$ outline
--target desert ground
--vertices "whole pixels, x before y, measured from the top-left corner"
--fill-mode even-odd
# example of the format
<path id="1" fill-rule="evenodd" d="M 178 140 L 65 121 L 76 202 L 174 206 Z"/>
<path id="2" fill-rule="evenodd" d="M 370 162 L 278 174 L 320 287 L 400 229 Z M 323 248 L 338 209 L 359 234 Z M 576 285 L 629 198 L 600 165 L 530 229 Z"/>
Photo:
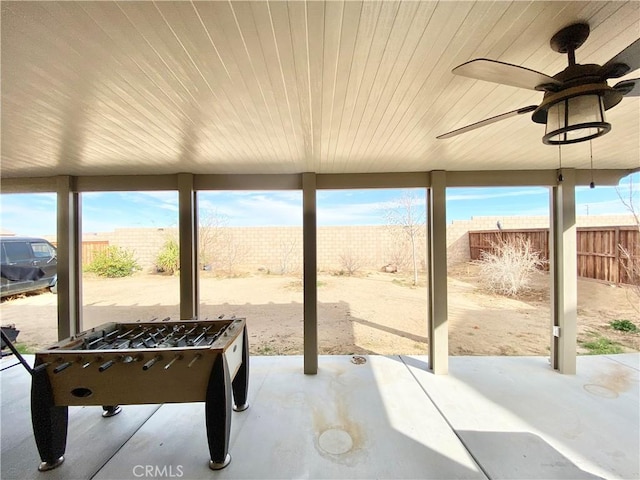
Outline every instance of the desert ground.
<path id="1" fill-rule="evenodd" d="M 427 354 L 426 300 L 427 290 L 424 278 L 414 287 L 408 275 L 374 272 L 366 272 L 351 276 L 322 273 L 318 276 L 318 313 L 319 353 L 327 354 Z M 518 298 L 509 298 L 486 291 L 477 265 L 469 263 L 449 268 L 449 347 L 451 355 L 548 355 L 550 340 L 549 274 L 537 272 L 531 282 L 531 290 Z M 215 318 L 221 315 L 247 318 L 252 354 L 265 355 L 301 354 L 303 350 L 303 327 L 302 282 L 300 277 L 271 275 L 258 273 L 229 278 L 218 277 L 202 271 L 200 297 L 202 317 Z M 106 322 L 179 318 L 179 277 L 140 273 L 130 277 L 110 280 L 87 274 L 83 276 L 83 328 L 90 328 Z M 640 301 L 629 287 L 612 285 L 591 280 L 578 279 L 578 353 L 587 353 L 581 344 L 599 337 L 604 337 L 620 344 L 625 352 L 640 351 L 640 334 L 619 332 L 610 327 L 610 321 L 627 319 L 639 325 Z M 44 291 L 5 299 L 0 304 L 1 325 L 14 324 L 20 331 L 18 341 L 32 351 L 57 341 L 56 295 Z"/>

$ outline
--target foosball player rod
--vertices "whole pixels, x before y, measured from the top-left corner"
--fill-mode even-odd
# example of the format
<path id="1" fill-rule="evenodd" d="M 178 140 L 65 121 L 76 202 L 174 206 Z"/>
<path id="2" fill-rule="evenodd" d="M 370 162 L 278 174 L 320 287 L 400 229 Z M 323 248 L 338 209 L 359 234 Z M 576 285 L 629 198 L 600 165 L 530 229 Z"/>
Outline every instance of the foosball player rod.
<path id="1" fill-rule="evenodd" d="M 202 355 L 198 353 L 195 356 L 188 365 L 188 368 L 192 367 L 192 366 L 196 361 L 200 359 Z"/>
<path id="2" fill-rule="evenodd" d="M 124 340 L 123 342 L 115 345 L 114 348 L 117 349 L 128 349 L 131 342 L 128 340 Z"/>
<path id="3" fill-rule="evenodd" d="M 221 330 L 217 332 L 209 339 L 208 345 L 212 345 L 221 335 L 223 331 L 224 330 Z"/>
<path id="4" fill-rule="evenodd" d="M 87 343 L 86 348 L 87 349 L 92 349 L 93 346 L 98 343 L 104 341 L 104 333 L 103 331 L 103 336 L 95 339 Z"/>
<path id="5" fill-rule="evenodd" d="M 171 332 L 164 336 L 159 339 L 157 344 L 160 345 L 165 344 L 174 336 L 175 332 L 171 331 Z"/>
<path id="6" fill-rule="evenodd" d="M 204 338 L 206 338 L 206 334 L 211 327 L 211 325 L 210 325 L 201 332 L 196 338 L 192 340 L 192 345 L 196 345 L 197 344 Z"/>
<path id="7" fill-rule="evenodd" d="M 102 361 L 102 357 L 100 355 L 93 360 L 91 360 L 83 364 L 82 367 L 84 369 L 89 367 L 93 363 Z"/>
<path id="8" fill-rule="evenodd" d="M 156 356 L 147 362 L 143 365 L 143 370 L 145 371 L 149 369 L 156 363 L 160 360 L 162 359 L 162 355 L 158 355 Z"/>
<path id="9" fill-rule="evenodd" d="M 118 331 L 120 330 L 116 329 L 111 332 L 105 335 L 104 334 L 104 339 L 106 339 L 120 332 Z"/>
<path id="10" fill-rule="evenodd" d="M 57 374 L 63 371 L 72 365 L 72 362 L 65 362 L 53 369 L 53 373 L 56 374 Z"/>
<path id="11" fill-rule="evenodd" d="M 154 332 L 150 332 L 149 335 L 151 339 L 157 343 L 158 343 L 156 339 L 156 338 L 162 334 L 162 332 L 160 329 L 156 329 Z"/>
<path id="12" fill-rule="evenodd" d="M 134 333 L 139 330 L 143 328 L 143 327 L 139 325 L 129 330 L 124 330 L 123 333 L 117 336 L 116 339 L 121 339 L 133 334 Z"/>
<path id="13" fill-rule="evenodd" d="M 137 339 L 145 335 L 150 329 L 150 327 L 146 327 L 148 328 L 143 328 L 143 330 L 132 338 L 130 340 L 132 341 Z"/>
<path id="14" fill-rule="evenodd" d="M 176 361 L 182 359 L 182 355 L 181 354 L 177 354 L 164 368 L 166 370 L 170 368 Z"/>
<path id="15" fill-rule="evenodd" d="M 181 341 L 186 339 L 187 342 L 188 340 L 188 335 L 189 335 L 198 327 L 196 326 L 191 329 L 183 334 L 181 337 L 176 340 L 177 343 L 181 342 Z"/>
<path id="16" fill-rule="evenodd" d="M 110 360 L 106 362 L 99 366 L 98 371 L 102 373 L 115 364 L 115 360 Z"/>

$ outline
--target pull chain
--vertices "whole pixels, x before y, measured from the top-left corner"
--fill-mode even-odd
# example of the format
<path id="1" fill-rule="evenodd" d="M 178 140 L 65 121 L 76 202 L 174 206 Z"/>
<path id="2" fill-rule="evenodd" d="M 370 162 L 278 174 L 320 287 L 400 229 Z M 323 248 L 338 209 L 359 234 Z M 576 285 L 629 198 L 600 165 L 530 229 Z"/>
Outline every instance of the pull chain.
<path id="1" fill-rule="evenodd" d="M 590 148 L 590 158 L 591 178 L 590 187 L 591 189 L 595 188 L 595 185 L 593 177 L 593 161 L 592 144 L 592 140 L 589 140 Z"/>
<path id="2" fill-rule="evenodd" d="M 564 179 L 562 173 L 562 163 L 561 150 L 561 146 L 562 145 L 558 144 L 559 154 L 559 171 L 558 180 L 559 182 L 563 182 Z"/>

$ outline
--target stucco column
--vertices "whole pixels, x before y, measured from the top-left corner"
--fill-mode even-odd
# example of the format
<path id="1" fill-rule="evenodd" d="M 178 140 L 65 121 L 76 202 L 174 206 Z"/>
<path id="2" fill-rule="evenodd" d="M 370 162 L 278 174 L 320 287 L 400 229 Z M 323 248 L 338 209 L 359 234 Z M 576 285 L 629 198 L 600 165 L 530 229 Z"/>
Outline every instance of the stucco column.
<path id="1" fill-rule="evenodd" d="M 57 299 L 58 321 L 58 341 L 82 331 L 82 313 L 81 274 L 82 270 L 81 259 L 81 198 L 75 187 L 75 177 L 61 176 L 57 178 L 57 274 L 58 290 Z"/>
<path id="2" fill-rule="evenodd" d="M 198 318 L 199 310 L 199 287 L 197 270 L 198 242 L 198 230 L 196 193 L 193 186 L 193 174 L 178 174 L 179 218 L 180 277 L 180 319 L 185 320 Z"/>
<path id="3" fill-rule="evenodd" d="M 428 218 L 427 240 L 428 276 L 429 280 L 428 299 L 429 368 L 436 374 L 448 374 L 448 320 L 447 297 L 447 256 L 446 233 L 446 173 L 442 171 L 433 171 L 431 175 L 431 185 L 427 192 Z"/>
<path id="4" fill-rule="evenodd" d="M 302 177 L 303 197 L 303 252 L 304 266 L 303 273 L 304 307 L 304 374 L 316 374 L 318 369 L 318 344 L 317 313 L 317 232 L 316 209 L 316 173 L 304 173 Z"/>
<path id="5" fill-rule="evenodd" d="M 575 171 L 571 169 L 561 170 L 563 181 L 551 188 L 550 197 L 550 234 L 549 249 L 550 253 L 551 303 L 551 364 L 553 368 L 564 374 L 576 374 L 577 308 L 577 253 L 575 201 Z"/>

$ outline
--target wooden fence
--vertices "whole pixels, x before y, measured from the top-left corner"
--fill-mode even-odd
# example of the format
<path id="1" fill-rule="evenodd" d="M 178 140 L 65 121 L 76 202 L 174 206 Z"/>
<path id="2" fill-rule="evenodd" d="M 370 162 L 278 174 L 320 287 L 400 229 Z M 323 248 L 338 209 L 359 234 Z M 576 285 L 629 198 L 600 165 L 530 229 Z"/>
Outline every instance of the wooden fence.
<path id="1" fill-rule="evenodd" d="M 616 284 L 623 283 L 631 283 L 638 280 L 629 278 L 628 272 L 629 261 L 636 262 L 640 260 L 640 232 L 638 228 L 633 226 L 616 226 L 612 227 L 577 227 L 577 272 L 579 276 L 600 280 Z M 521 238 L 529 241 L 533 249 L 541 253 L 541 258 L 547 260 L 549 256 L 549 229 L 524 229 L 522 230 L 498 230 L 469 232 L 470 256 L 472 260 L 479 260 L 483 251 L 493 252 L 495 243 Z"/>
<path id="2" fill-rule="evenodd" d="M 82 241 L 82 265 L 86 266 L 87 265 L 93 262 L 96 254 L 103 251 L 107 249 L 109 245 L 109 241 Z M 57 246 L 57 242 L 52 242 L 53 246 Z"/>

